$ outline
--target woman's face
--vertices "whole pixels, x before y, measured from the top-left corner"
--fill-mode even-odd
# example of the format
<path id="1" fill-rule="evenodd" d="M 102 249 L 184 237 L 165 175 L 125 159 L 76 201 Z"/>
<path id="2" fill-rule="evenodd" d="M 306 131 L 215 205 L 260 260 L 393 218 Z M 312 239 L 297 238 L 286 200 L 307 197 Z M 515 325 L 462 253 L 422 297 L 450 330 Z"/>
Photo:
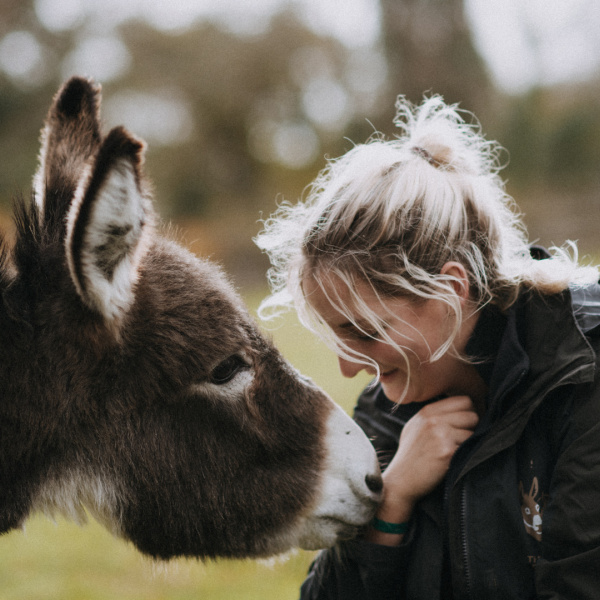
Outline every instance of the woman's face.
<path id="1" fill-rule="evenodd" d="M 454 325 L 454 315 L 446 303 L 439 300 L 414 301 L 401 297 L 379 299 L 368 284 L 358 284 L 356 291 L 371 311 L 377 315 L 390 338 L 404 350 L 408 363 L 400 352 L 382 339 L 352 302 L 350 293 L 346 285 L 339 281 L 324 292 L 312 281 L 306 281 L 304 287 L 308 301 L 337 336 L 354 352 L 365 355 L 374 361 L 380 369 L 380 381 L 387 397 L 392 401 L 405 403 L 425 401 L 441 394 L 454 395 L 466 393 L 464 386 L 467 365 L 452 352 L 447 352 L 439 359 L 432 362 L 431 357 L 446 341 Z M 459 353 L 463 352 L 476 320 L 476 315 L 472 315 L 462 322 L 453 346 Z M 354 362 L 338 357 L 341 373 L 347 377 L 353 377 L 363 369 L 374 376 L 376 372 L 373 366 Z M 339 297 L 343 304 L 349 307 L 349 315 L 343 315 L 327 298 Z M 460 303 L 466 304 L 466 297 Z"/>

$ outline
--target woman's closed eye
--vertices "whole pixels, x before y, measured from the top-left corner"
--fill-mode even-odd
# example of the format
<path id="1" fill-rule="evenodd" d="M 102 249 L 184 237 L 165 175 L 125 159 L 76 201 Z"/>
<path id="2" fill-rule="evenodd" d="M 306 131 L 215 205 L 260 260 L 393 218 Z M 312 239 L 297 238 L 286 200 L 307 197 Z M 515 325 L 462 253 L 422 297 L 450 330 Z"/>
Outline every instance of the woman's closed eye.
<path id="1" fill-rule="evenodd" d="M 341 337 L 346 339 L 349 342 L 361 342 L 365 343 L 379 341 L 382 339 L 382 332 L 373 328 L 359 328 L 353 325 L 349 325 L 343 328 L 342 336 Z"/>
<path id="2" fill-rule="evenodd" d="M 355 340 L 362 342 L 366 342 L 379 341 L 381 338 L 381 334 L 377 331 L 367 331 L 363 332 L 358 332 L 353 336 Z"/>

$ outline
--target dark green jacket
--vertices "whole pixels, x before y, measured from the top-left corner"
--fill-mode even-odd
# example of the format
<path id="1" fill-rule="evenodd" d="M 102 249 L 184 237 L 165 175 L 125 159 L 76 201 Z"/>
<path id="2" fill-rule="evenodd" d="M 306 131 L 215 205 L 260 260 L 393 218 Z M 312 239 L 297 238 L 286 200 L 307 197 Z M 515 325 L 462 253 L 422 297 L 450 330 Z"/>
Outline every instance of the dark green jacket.
<path id="1" fill-rule="evenodd" d="M 320 554 L 302 588 L 301 600 L 434 600 L 442 598 L 489 600 L 600 598 L 600 389 L 597 365 L 600 346 L 600 286 L 593 286 L 553 296 L 527 293 L 507 312 L 489 376 L 488 410 L 472 437 L 458 449 L 444 483 L 418 504 L 401 548 L 388 548 L 357 540 Z M 355 411 L 355 418 L 372 439 L 384 463 L 394 454 L 404 422 L 401 411 L 391 412 L 391 405 L 378 387 L 362 393 Z"/>

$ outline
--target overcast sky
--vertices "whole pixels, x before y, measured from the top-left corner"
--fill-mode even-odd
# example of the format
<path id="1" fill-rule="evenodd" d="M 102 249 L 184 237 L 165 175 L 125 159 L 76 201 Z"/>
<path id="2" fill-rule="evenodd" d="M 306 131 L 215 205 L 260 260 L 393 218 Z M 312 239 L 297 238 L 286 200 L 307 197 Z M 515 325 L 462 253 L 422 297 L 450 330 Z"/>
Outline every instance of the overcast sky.
<path id="1" fill-rule="evenodd" d="M 473 24 L 477 46 L 488 62 L 499 84 L 509 92 L 522 92 L 535 83 L 552 84 L 577 79 L 585 79 L 599 71 L 600 64 L 600 3 L 596 0 L 503 0 L 499 3 L 488 0 L 466 0 L 467 13 Z"/>

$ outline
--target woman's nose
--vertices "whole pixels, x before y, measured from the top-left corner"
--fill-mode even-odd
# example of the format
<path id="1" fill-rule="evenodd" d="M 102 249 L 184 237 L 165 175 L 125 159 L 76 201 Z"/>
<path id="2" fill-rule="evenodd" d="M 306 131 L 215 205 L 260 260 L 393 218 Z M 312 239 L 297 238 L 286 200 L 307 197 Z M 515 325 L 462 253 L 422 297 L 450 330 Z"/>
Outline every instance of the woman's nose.
<path id="1" fill-rule="evenodd" d="M 344 377 L 351 378 L 358 374 L 362 370 L 364 369 L 365 365 L 357 362 L 350 361 L 338 356 L 338 360 L 340 372 Z"/>

